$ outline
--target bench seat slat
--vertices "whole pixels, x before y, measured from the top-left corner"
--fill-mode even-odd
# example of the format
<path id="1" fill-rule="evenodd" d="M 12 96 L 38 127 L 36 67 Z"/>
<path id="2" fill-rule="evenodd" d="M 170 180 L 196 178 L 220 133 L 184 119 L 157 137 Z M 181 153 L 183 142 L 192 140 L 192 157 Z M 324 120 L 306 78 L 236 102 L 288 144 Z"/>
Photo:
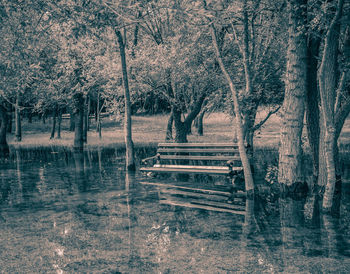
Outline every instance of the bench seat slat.
<path id="1" fill-rule="evenodd" d="M 227 166 L 206 166 L 188 165 L 181 165 L 163 164 L 156 164 L 152 167 L 169 168 L 173 168 L 190 169 L 210 169 L 208 170 L 216 169 L 225 170 L 229 170 L 229 167 Z"/>
<path id="2" fill-rule="evenodd" d="M 197 147 L 206 148 L 204 147 L 213 148 L 238 148 L 238 145 L 234 143 L 230 144 L 231 143 L 160 143 L 159 142 L 158 147 Z"/>
<path id="3" fill-rule="evenodd" d="M 218 156 L 212 155 L 214 156 L 206 155 L 165 155 L 161 154 L 159 155 L 160 159 L 169 160 L 203 160 L 222 161 L 235 160 L 239 161 L 241 160 L 240 157 L 236 156 L 224 155 Z"/>
<path id="4" fill-rule="evenodd" d="M 176 173 L 189 173 L 204 174 L 223 175 L 227 175 L 231 174 L 231 171 L 227 169 L 215 169 L 187 168 L 178 168 L 154 167 L 145 167 L 140 169 L 140 171 L 146 172 L 150 172 L 169 173 L 169 172 Z M 241 168 L 233 169 L 233 173 L 235 171 L 240 171 L 243 169 Z"/>
<path id="5" fill-rule="evenodd" d="M 239 152 L 238 149 L 234 148 L 190 148 L 158 148 L 158 153 L 237 153 Z"/>

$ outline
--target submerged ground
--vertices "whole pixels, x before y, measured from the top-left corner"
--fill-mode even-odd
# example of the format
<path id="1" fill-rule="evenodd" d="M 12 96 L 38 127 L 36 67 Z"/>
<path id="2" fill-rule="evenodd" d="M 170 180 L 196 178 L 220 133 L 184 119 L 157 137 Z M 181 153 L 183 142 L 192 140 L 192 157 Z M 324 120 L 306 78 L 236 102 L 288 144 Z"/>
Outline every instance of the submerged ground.
<path id="1" fill-rule="evenodd" d="M 350 273 L 350 183 L 344 183 L 340 220 L 319 214 L 317 201 L 312 197 L 297 200 L 281 199 L 272 195 L 259 196 L 242 203 L 243 211 L 239 214 L 221 211 L 225 204 L 209 210 L 188 206 L 176 206 L 177 200 L 190 202 L 191 198 L 159 184 L 174 184 L 197 188 L 225 187 L 220 180 L 201 177 L 182 182 L 173 177 L 150 179 L 139 174 L 125 174 L 123 161 L 118 160 L 118 152 L 86 151 L 83 155 L 63 152 L 54 153 L 48 152 L 46 157 L 25 156 L 27 152 L 17 151 L 10 162 L 2 163 L 0 171 L 1 178 L 0 199 L 0 273 L 240 273 Z M 208 195 L 208 199 L 217 199 L 216 195 Z M 137 152 L 142 157 L 146 149 Z"/>

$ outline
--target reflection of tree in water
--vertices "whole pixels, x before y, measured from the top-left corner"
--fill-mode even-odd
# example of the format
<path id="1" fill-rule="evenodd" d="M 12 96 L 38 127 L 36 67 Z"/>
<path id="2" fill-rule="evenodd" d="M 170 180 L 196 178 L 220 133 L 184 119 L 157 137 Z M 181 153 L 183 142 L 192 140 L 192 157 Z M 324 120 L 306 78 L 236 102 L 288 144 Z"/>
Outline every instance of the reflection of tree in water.
<path id="1" fill-rule="evenodd" d="M 275 215 L 273 211 L 273 207 L 269 207 L 269 203 L 265 203 L 267 202 L 259 196 L 255 196 L 254 199 L 247 199 L 246 202 L 245 220 L 242 228 L 241 241 L 242 252 L 240 258 L 241 264 L 243 269 L 249 272 L 249 270 L 254 271 L 271 273 L 280 271 L 279 264 L 279 252 L 274 248 L 279 244 L 278 240 L 280 233 L 280 228 L 275 225 Z"/>
<path id="2" fill-rule="evenodd" d="M 75 166 L 75 180 L 78 187 L 79 191 L 84 192 L 86 192 L 88 189 L 89 180 L 88 179 L 88 174 L 85 173 L 85 161 L 84 152 L 82 151 L 74 151 L 73 154 Z"/>

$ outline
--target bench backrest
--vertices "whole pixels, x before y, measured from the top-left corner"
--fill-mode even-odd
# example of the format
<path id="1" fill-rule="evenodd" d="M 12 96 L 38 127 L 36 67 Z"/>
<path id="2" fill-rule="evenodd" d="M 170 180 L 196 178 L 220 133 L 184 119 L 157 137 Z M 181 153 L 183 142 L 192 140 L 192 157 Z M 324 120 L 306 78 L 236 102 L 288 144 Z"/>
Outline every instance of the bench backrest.
<path id="1" fill-rule="evenodd" d="M 202 162 L 205 161 L 226 162 L 230 160 L 235 160 L 240 161 L 239 153 L 237 144 L 233 143 L 159 143 L 157 152 L 158 154 L 158 159 L 162 161 L 162 162 L 166 161 L 187 160 L 191 160 L 192 163 L 198 161 Z"/>

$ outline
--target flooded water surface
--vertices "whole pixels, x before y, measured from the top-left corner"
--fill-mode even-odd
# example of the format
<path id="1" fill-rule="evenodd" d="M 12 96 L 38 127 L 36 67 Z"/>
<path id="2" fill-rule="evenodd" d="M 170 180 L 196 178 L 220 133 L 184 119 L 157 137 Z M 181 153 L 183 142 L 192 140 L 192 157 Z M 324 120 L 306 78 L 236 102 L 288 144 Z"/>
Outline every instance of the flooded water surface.
<path id="1" fill-rule="evenodd" d="M 0 273 L 240 273 L 350 273 L 350 267 L 350 188 L 348 183 L 344 184 L 340 220 L 319 214 L 318 202 L 312 197 L 297 200 L 283 199 L 269 195 L 260 196 L 250 200 L 238 199 L 236 205 L 232 205 L 222 192 L 202 192 L 192 190 L 210 184 L 198 178 L 177 189 L 177 178 L 149 179 L 139 174 L 125 174 L 124 164 L 114 157 L 106 157 L 77 154 L 72 156 L 53 157 L 43 160 L 22 160 L 18 153 L 16 160 L 0 164 Z"/>

